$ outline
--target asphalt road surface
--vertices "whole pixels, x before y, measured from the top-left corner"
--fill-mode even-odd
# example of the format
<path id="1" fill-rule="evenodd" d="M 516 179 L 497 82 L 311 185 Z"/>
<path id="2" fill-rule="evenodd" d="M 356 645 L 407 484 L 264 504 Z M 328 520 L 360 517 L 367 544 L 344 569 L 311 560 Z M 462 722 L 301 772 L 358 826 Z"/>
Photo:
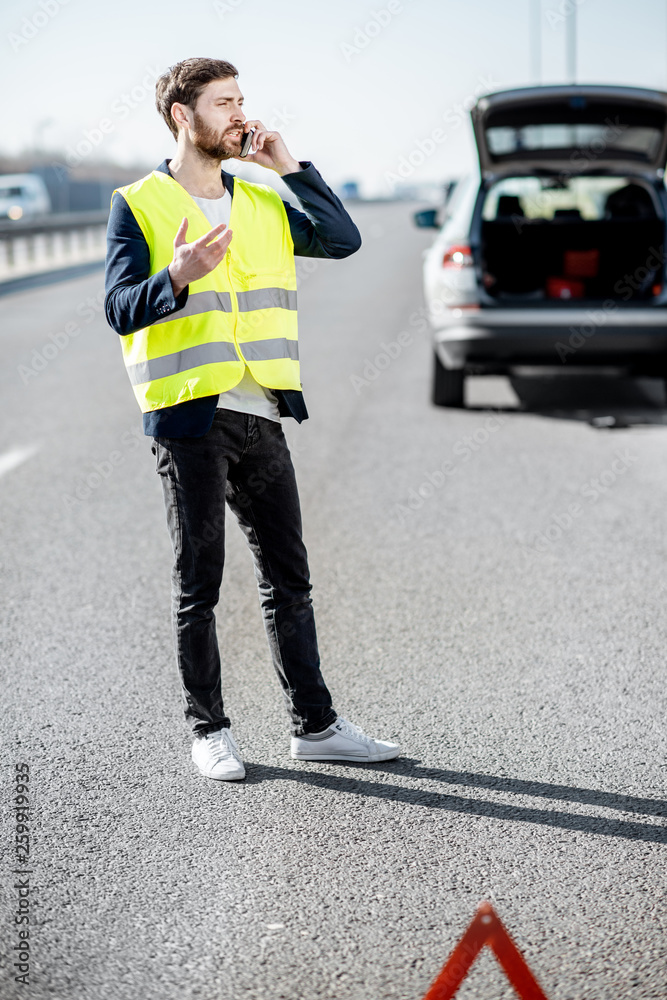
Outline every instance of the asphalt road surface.
<path id="1" fill-rule="evenodd" d="M 412 204 L 369 204 L 351 208 L 364 236 L 364 248 L 345 262 L 302 262 L 299 294 L 303 381 L 311 418 L 302 425 L 284 421 L 300 484 L 323 666 L 338 711 L 374 735 L 402 742 L 401 759 L 370 766 L 292 762 L 287 721 L 263 634 L 250 555 L 230 516 L 225 584 L 218 617 L 226 704 L 249 772 L 245 783 L 229 784 L 201 778 L 191 761 L 169 628 L 170 545 L 153 457 L 121 361 L 119 344 L 102 317 L 102 272 L 0 296 L 2 366 L 0 466 L 3 784 L 2 999 L 67 1000 L 421 1000 L 483 899 L 493 903 L 550 1000 L 663 1000 L 667 997 L 665 727 L 667 420 L 663 385 L 657 381 L 471 379 L 465 412 L 429 405 L 430 347 L 422 316 L 421 255 L 431 236 L 411 226 Z M 456 999 L 504 1000 L 515 995 L 488 948 L 482 951 Z M 29 767 L 29 892 L 16 870 L 15 765 Z M 14 916 L 29 909 L 29 986 L 16 982 L 13 962 L 26 948 Z M 616 417 L 614 428 L 590 425 L 595 416 Z"/>

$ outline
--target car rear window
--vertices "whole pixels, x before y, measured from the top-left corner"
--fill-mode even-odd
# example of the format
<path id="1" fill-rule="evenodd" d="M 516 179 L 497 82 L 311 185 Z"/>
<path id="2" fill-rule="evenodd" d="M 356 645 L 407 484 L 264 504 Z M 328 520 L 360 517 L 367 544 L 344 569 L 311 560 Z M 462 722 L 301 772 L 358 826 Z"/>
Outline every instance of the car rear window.
<path id="1" fill-rule="evenodd" d="M 563 124 L 551 123 L 517 126 L 489 126 L 486 132 L 486 139 L 491 155 L 499 161 L 504 157 L 518 158 L 523 153 L 539 152 L 568 157 L 575 151 L 603 150 L 606 156 L 622 155 L 626 158 L 649 161 L 658 154 L 663 134 L 661 128 L 649 126 L 632 126 L 610 119 L 606 124 Z"/>

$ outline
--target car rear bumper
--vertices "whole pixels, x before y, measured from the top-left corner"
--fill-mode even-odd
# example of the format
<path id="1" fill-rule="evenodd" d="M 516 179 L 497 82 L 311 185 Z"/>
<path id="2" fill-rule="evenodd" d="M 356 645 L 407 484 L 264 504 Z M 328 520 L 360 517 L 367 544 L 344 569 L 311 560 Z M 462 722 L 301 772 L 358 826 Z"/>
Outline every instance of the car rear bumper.
<path id="1" fill-rule="evenodd" d="M 434 330 L 435 347 L 444 365 L 454 369 L 470 366 L 496 372 L 520 365 L 561 367 L 566 371 L 568 366 L 617 366 L 644 374 L 667 375 L 667 308 L 654 306 L 646 308 L 618 308 L 606 311 L 600 308 L 539 310 L 533 309 L 485 309 L 472 311 L 452 310 L 448 322 Z"/>

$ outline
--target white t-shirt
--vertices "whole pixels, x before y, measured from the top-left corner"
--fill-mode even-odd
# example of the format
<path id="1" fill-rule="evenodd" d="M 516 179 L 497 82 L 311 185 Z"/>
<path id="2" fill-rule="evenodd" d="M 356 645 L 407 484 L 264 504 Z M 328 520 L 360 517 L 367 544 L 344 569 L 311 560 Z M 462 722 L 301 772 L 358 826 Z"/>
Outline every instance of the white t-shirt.
<path id="1" fill-rule="evenodd" d="M 250 413 L 276 421 L 281 422 L 277 398 L 271 390 L 260 385 L 254 378 L 246 364 L 242 380 L 234 388 L 219 394 L 217 408 L 226 408 L 246 413 Z M 216 199 L 193 197 L 193 199 L 203 212 L 213 227 L 222 223 L 229 224 L 232 200 L 229 191 L 225 190 L 224 196 Z"/>

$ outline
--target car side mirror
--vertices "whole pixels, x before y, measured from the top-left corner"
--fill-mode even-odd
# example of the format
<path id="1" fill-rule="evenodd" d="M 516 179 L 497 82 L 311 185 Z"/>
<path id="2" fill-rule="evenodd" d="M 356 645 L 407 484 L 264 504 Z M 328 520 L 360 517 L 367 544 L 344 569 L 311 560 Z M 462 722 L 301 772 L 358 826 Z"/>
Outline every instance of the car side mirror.
<path id="1" fill-rule="evenodd" d="M 430 209 L 417 212 L 413 214 L 413 221 L 416 226 L 422 228 L 433 228 L 438 229 L 439 225 L 437 221 L 438 209 Z"/>

